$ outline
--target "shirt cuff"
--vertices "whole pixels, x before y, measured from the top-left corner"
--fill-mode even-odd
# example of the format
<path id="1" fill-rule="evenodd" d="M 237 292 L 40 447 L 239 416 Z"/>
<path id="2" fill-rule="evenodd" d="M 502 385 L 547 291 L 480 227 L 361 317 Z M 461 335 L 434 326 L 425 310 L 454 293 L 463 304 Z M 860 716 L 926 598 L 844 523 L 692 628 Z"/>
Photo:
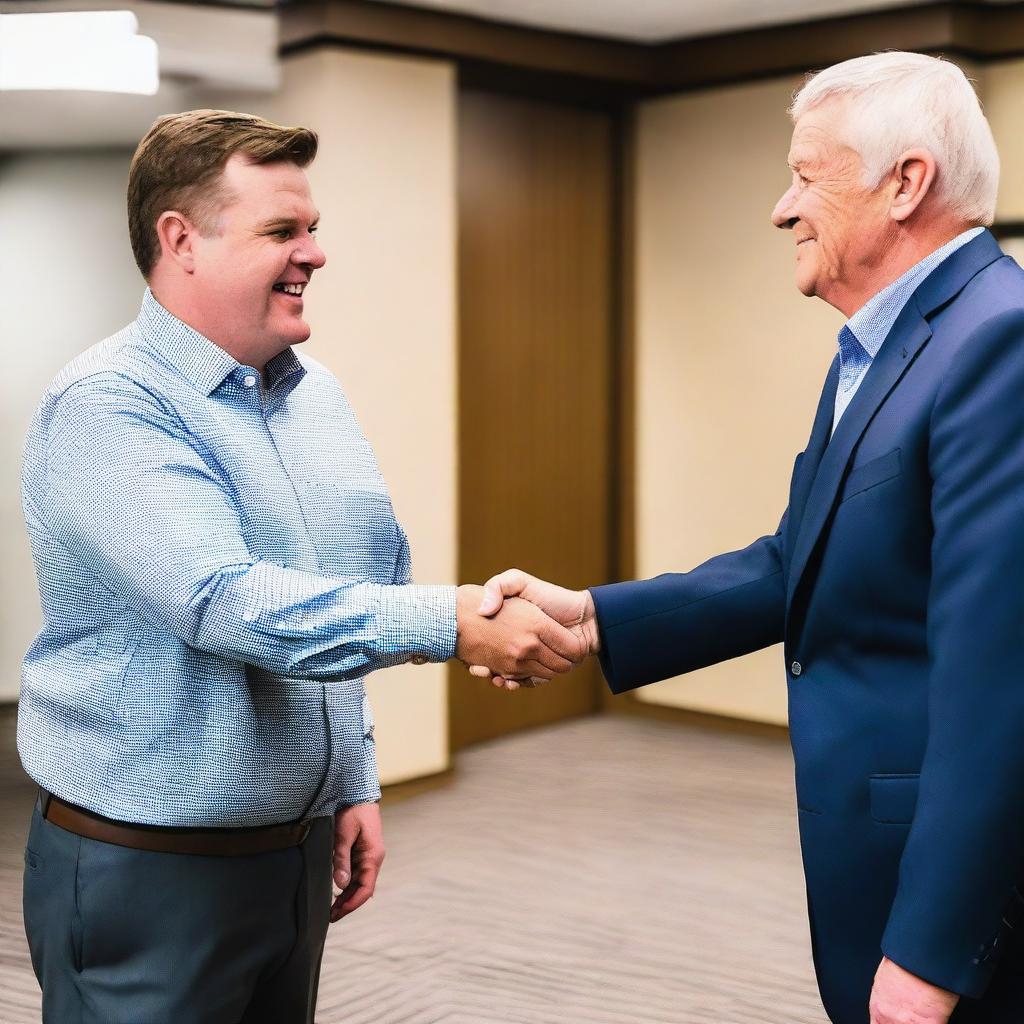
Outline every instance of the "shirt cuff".
<path id="1" fill-rule="evenodd" d="M 379 634 L 382 655 L 408 655 L 408 660 L 444 662 L 454 657 L 457 639 L 456 586 L 416 585 L 382 587 L 378 612 Z"/>

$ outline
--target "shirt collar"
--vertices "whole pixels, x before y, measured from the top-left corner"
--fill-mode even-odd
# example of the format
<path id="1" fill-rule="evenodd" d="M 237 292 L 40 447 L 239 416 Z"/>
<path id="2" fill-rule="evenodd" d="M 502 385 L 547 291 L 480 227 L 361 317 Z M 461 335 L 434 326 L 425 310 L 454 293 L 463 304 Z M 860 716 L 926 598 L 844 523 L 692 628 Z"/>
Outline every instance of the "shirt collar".
<path id="1" fill-rule="evenodd" d="M 236 359 L 209 339 L 177 318 L 161 304 L 147 286 L 137 323 L 146 338 L 167 362 L 205 394 L 209 395 L 218 389 L 227 377 L 243 367 Z M 306 372 L 292 349 L 288 347 L 267 363 L 265 370 L 269 391 L 273 391 L 287 380 L 293 388 Z"/>
<path id="2" fill-rule="evenodd" d="M 896 280 L 875 295 L 850 318 L 846 325 L 872 360 L 877 354 L 900 314 L 919 284 L 944 260 L 962 246 L 984 231 L 984 227 L 976 227 L 964 231 L 917 263 Z"/>

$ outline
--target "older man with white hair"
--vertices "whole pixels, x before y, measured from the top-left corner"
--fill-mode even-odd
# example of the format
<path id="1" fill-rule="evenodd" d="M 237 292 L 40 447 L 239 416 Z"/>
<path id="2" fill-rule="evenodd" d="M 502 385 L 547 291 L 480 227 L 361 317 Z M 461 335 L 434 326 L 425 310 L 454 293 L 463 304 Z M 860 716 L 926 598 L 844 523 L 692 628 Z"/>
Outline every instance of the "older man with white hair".
<path id="1" fill-rule="evenodd" d="M 952 63 L 919 54 L 886 53 L 844 62 L 810 79 L 792 105 L 791 185 L 774 209 L 773 222 L 794 234 L 798 288 L 835 306 L 847 317 L 805 450 L 796 459 L 786 513 L 777 532 L 684 573 L 570 593 L 514 570 L 490 581 L 483 611 L 497 608 L 503 596 L 522 595 L 585 633 L 616 693 L 781 642 L 785 645 L 800 826 L 815 963 L 823 1001 L 834 1024 L 1022 1024 L 1024 1007 L 1024 274 L 984 227 L 993 221 L 999 164 L 991 132 L 970 83 Z"/>

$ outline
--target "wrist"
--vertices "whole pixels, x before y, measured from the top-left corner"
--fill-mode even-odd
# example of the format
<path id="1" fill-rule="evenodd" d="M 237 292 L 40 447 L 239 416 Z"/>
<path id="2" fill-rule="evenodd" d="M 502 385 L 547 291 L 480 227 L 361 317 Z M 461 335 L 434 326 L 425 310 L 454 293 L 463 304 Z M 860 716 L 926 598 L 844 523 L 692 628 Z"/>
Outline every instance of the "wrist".
<path id="1" fill-rule="evenodd" d="M 584 605 L 581 623 L 584 638 L 586 642 L 588 655 L 596 655 L 600 650 L 600 633 L 596 615 L 596 607 L 590 590 L 582 590 Z"/>

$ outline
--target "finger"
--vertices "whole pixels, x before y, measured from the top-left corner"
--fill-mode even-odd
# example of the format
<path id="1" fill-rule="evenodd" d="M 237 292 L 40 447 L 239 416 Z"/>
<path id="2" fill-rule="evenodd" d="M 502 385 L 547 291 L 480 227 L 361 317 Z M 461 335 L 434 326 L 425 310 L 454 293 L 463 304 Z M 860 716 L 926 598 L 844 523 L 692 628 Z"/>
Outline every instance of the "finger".
<path id="1" fill-rule="evenodd" d="M 491 670 L 485 666 L 474 665 L 469 667 L 468 671 L 472 675 L 481 678 L 487 678 L 491 677 Z"/>
<path id="2" fill-rule="evenodd" d="M 550 618 L 546 618 L 538 628 L 537 634 L 542 643 L 552 651 L 575 664 L 581 662 L 587 654 L 586 645 L 581 636 Z"/>
<path id="3" fill-rule="evenodd" d="M 514 691 L 519 689 L 520 685 L 519 681 L 514 679 L 505 679 L 504 686 L 507 691 Z"/>
<path id="4" fill-rule="evenodd" d="M 336 830 L 333 855 L 333 877 L 335 885 L 340 889 L 344 889 L 350 882 L 352 874 L 351 861 L 351 850 L 355 837 L 346 830 Z"/>
<path id="5" fill-rule="evenodd" d="M 541 663 L 547 668 L 557 674 L 563 674 L 568 672 L 575 667 L 575 662 L 568 660 L 546 646 L 542 645 L 536 653 L 535 660 Z"/>
<path id="6" fill-rule="evenodd" d="M 346 888 L 333 902 L 330 915 L 330 923 L 335 923 L 365 904 L 373 894 L 367 887 L 358 885 Z"/>
<path id="7" fill-rule="evenodd" d="M 484 586 L 484 596 L 478 609 L 480 615 L 491 616 L 500 610 L 505 597 L 519 595 L 526 587 L 530 579 L 528 575 L 517 569 L 510 569 L 489 579 Z"/>
<path id="8" fill-rule="evenodd" d="M 517 670 L 513 678 L 518 682 L 531 677 L 535 677 L 543 681 L 549 681 L 563 672 L 550 668 L 542 661 L 535 659 L 523 662 L 517 665 Z M 572 664 L 568 662 L 568 668 L 573 668 Z"/>
<path id="9" fill-rule="evenodd" d="M 496 674 L 507 680 L 519 681 L 521 679 L 536 676 L 546 679 L 552 679 L 558 673 L 548 668 L 538 661 L 533 659 L 527 660 L 516 660 L 510 659 L 505 665 L 495 670 Z"/>
<path id="10" fill-rule="evenodd" d="M 332 907 L 331 920 L 337 921 L 363 906 L 373 895 L 379 870 L 379 865 L 368 865 L 359 872 L 357 879 L 338 896 Z"/>

